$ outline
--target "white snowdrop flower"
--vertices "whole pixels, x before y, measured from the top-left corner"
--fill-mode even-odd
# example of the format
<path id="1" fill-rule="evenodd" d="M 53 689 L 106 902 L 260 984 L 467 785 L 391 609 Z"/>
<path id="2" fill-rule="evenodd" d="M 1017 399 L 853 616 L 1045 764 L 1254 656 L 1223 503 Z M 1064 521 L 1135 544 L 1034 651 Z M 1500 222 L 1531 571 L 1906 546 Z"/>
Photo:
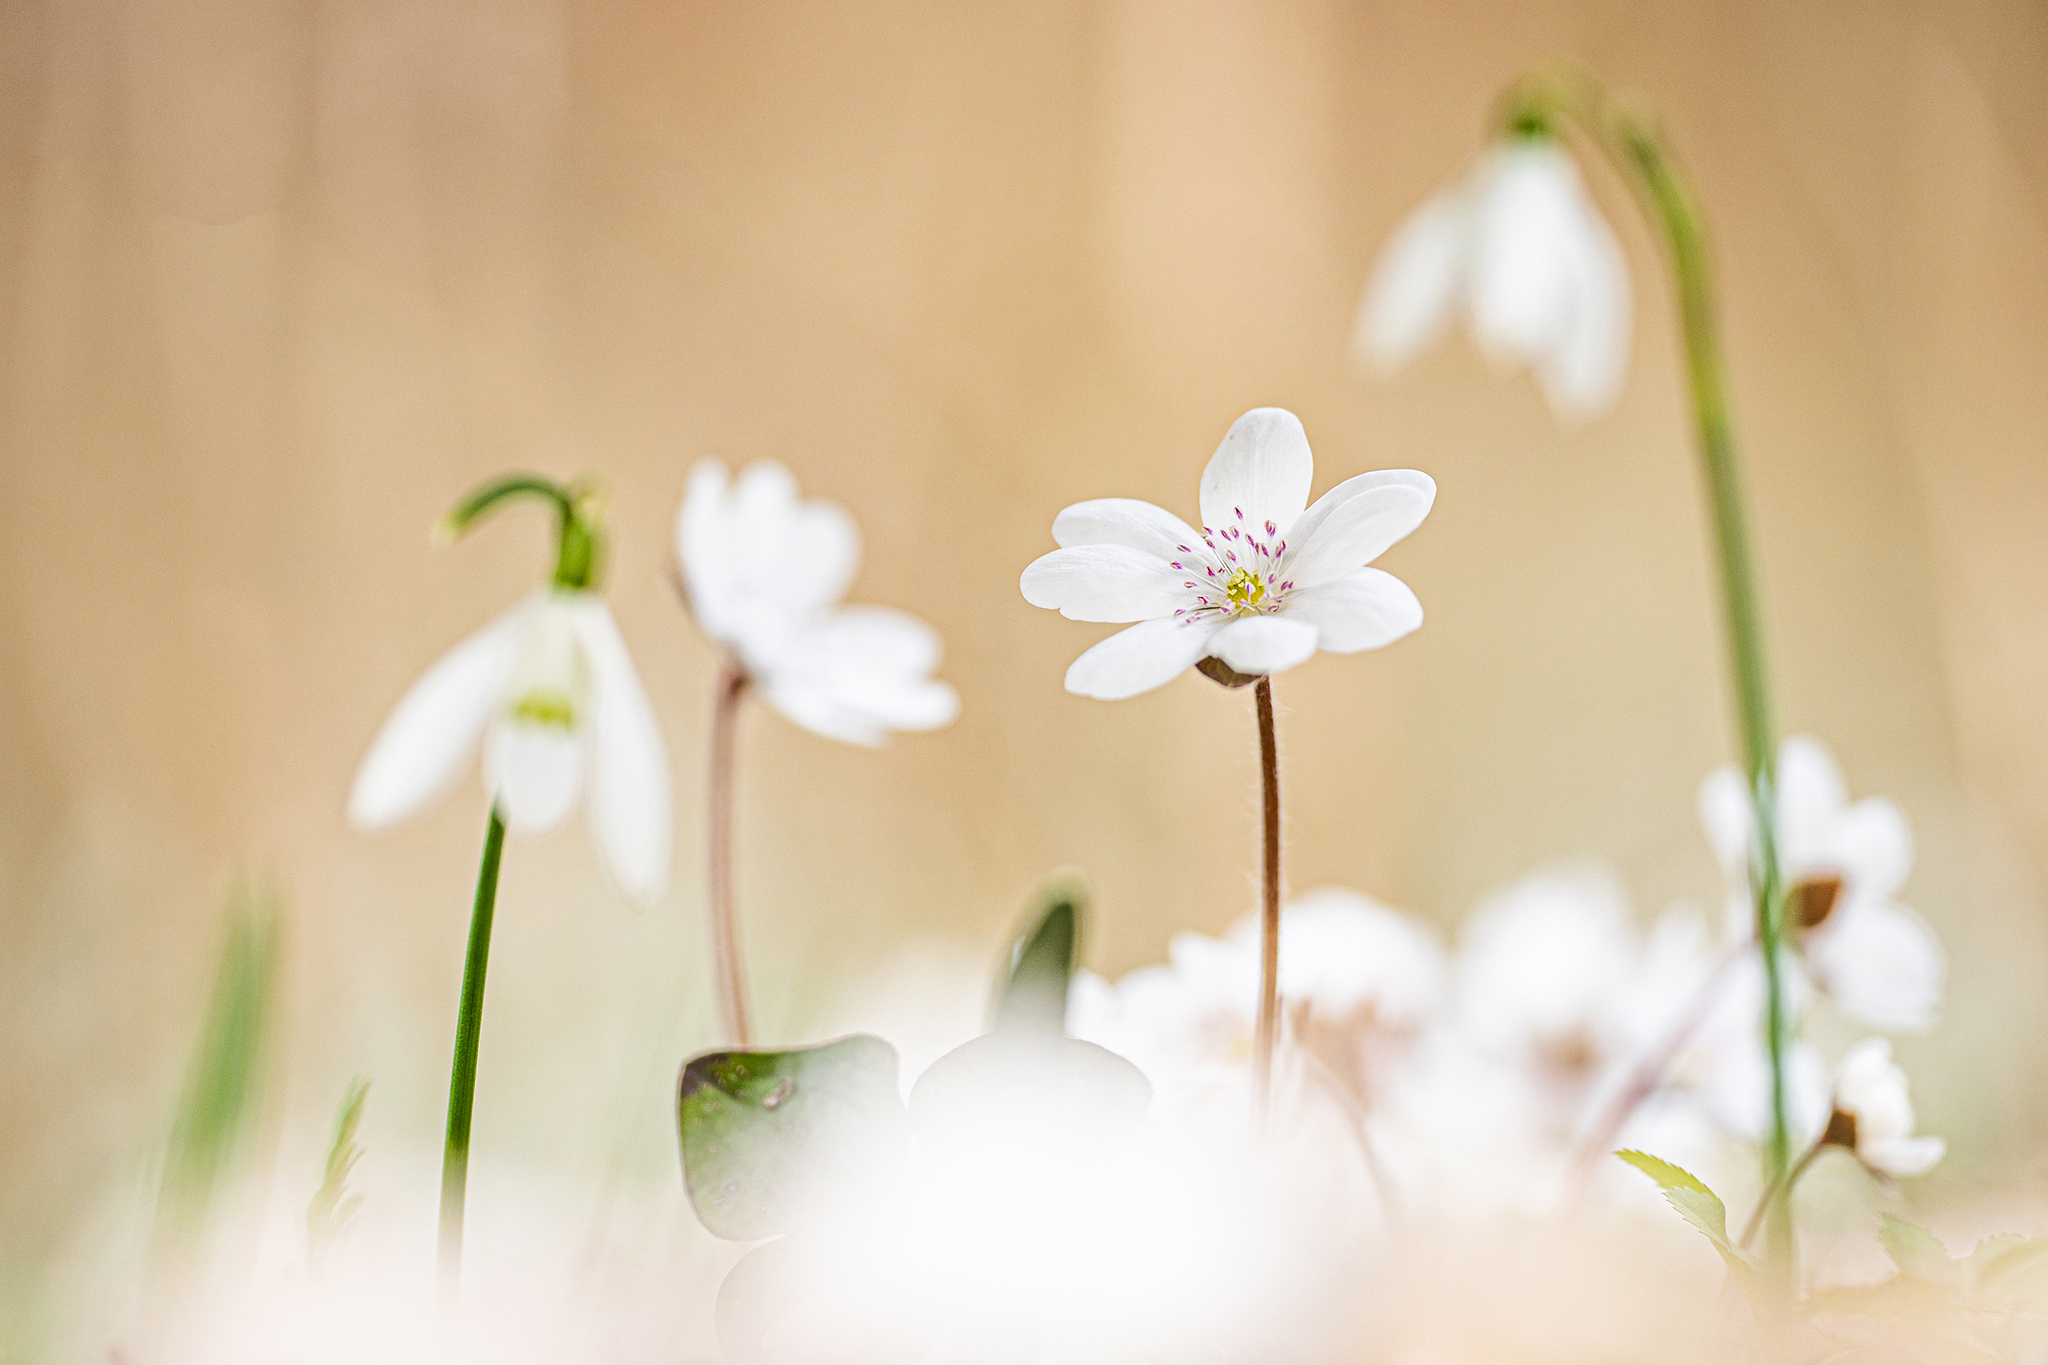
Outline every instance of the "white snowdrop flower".
<path id="1" fill-rule="evenodd" d="M 1848 1053 L 1835 1075 L 1832 1112 L 1823 1142 L 1848 1148 L 1870 1169 L 1887 1177 L 1902 1178 L 1925 1174 L 1945 1156 L 1945 1140 L 1934 1136 L 1914 1136 L 1915 1118 L 1905 1074 L 1892 1059 L 1890 1041 L 1876 1037 L 1859 1043 Z"/>
<path id="2" fill-rule="evenodd" d="M 1917 1032 L 1932 1026 L 1937 1014 L 1945 978 L 1945 956 L 1933 930 L 1895 897 L 1913 865 L 1912 830 L 1896 805 L 1876 796 L 1851 803 L 1835 760 L 1818 740 L 1799 735 L 1785 740 L 1780 748 L 1776 793 L 1777 844 L 1782 882 L 1788 888 L 1787 927 L 1796 936 L 1813 982 L 1847 1013 L 1878 1029 Z M 1754 850 L 1754 817 L 1745 779 L 1733 765 L 1723 765 L 1705 778 L 1698 796 L 1701 821 L 1731 883 L 1730 918 L 1745 933 L 1753 933 L 1749 880 Z"/>
<path id="3" fill-rule="evenodd" d="M 1249 411 L 1234 423 L 1201 476 L 1199 532 L 1158 506 L 1132 499 L 1097 499 L 1061 511 L 1051 529 L 1060 547 L 1026 567 L 1019 584 L 1026 600 L 1077 621 L 1138 623 L 1082 653 L 1065 675 L 1071 693 L 1109 701 L 1155 689 L 1204 659 L 1215 658 L 1239 675 L 1282 673 L 1323 650 L 1345 654 L 1387 645 L 1420 627 L 1423 609 L 1405 583 L 1367 564 L 1419 526 L 1433 504 L 1435 482 L 1413 470 L 1378 471 L 1346 479 L 1309 507 L 1314 462 L 1300 420 L 1283 409 Z"/>
<path id="4" fill-rule="evenodd" d="M 346 806 L 350 822 L 362 830 L 380 830 L 411 817 L 445 795 L 482 747 L 485 785 L 509 832 L 530 836 L 548 833 L 567 819 L 588 786 L 593 833 L 602 862 L 621 889 L 638 902 L 653 903 L 664 893 L 669 877 L 672 799 L 665 745 L 648 698 L 609 607 L 593 586 L 597 557 L 596 509 L 588 496 L 563 492 L 566 547 L 554 587 L 527 596 L 445 654 L 407 690 L 376 737 L 358 771 Z M 443 526 L 452 534 L 506 492 L 537 492 L 541 484 L 516 480 L 481 494 Z"/>
<path id="5" fill-rule="evenodd" d="M 1468 314 L 1476 340 L 1490 359 L 1533 367 L 1554 410 L 1569 418 L 1596 415 L 1612 405 L 1625 377 L 1631 334 L 1631 292 L 1625 260 L 1615 236 L 1586 193 L 1572 157 L 1550 137 L 1537 135 L 1511 138 L 1488 149 L 1462 180 L 1429 199 L 1398 229 L 1380 260 L 1359 312 L 1355 345 L 1368 359 L 1387 369 L 1405 363 L 1432 341 L 1455 310 Z"/>
<path id="6" fill-rule="evenodd" d="M 859 530 L 845 509 L 825 499 L 802 499 L 790 473 L 776 462 L 755 461 L 732 480 L 721 463 L 703 460 L 693 470 L 676 525 L 676 550 L 691 610 L 704 634 L 731 651 L 750 684 L 786 719 L 821 736 L 864 745 L 881 745 L 891 731 L 927 731 L 945 726 L 957 716 L 959 698 L 950 686 L 931 677 L 943 652 L 939 634 L 916 616 L 886 607 L 839 605 L 861 560 Z"/>

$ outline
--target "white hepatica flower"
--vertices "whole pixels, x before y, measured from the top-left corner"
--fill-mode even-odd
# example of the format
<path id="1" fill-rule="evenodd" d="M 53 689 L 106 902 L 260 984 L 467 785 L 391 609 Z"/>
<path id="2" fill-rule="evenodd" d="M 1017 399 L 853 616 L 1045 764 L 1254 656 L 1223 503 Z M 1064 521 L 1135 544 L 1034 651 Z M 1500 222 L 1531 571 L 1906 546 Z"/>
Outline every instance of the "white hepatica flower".
<path id="1" fill-rule="evenodd" d="M 877 606 L 839 606 L 861 559 L 858 528 L 844 508 L 823 499 L 801 499 L 789 471 L 769 461 L 754 462 L 731 481 L 721 463 L 704 460 L 694 470 L 677 521 L 677 553 L 693 614 L 707 636 L 731 650 L 750 681 L 785 718 L 823 737 L 876 746 L 893 730 L 922 731 L 943 727 L 956 717 L 959 702 L 953 688 L 929 676 L 941 660 L 941 638 L 927 623 L 905 612 Z"/>
<path id="2" fill-rule="evenodd" d="M 1490 358 L 1533 366 L 1554 409 L 1567 416 L 1592 416 L 1612 405 L 1625 376 L 1631 331 L 1631 295 L 1625 260 L 1613 233 L 1589 199 L 1570 154 L 1548 137 L 1521 137 L 1488 149 L 1464 180 L 1432 197 L 1401 226 L 1383 254 L 1360 309 L 1356 342 L 1367 357 L 1387 368 L 1407 362 L 1438 334 L 1453 311 L 1468 312 L 1476 339 Z"/>
<path id="3" fill-rule="evenodd" d="M 592 828 L 605 866 L 625 892 L 640 902 L 657 901 L 667 887 L 670 855 L 671 793 L 665 748 L 654 714 L 608 605 L 594 592 L 556 589 L 525 598 L 444 655 L 407 692 L 379 732 L 357 774 L 347 808 L 356 827 L 372 831 L 404 821 L 446 793 L 483 744 L 486 786 L 511 832 L 533 836 L 556 828 L 573 810 L 589 776 Z"/>
<path id="4" fill-rule="evenodd" d="M 1915 1117 L 1904 1072 L 1892 1061 L 1890 1041 L 1873 1037 L 1852 1048 L 1838 1069 L 1834 1084 L 1833 1109 L 1824 1141 L 1850 1149 L 1871 1170 L 1897 1179 L 1926 1173 L 1945 1156 L 1945 1140 L 1932 1136 L 1914 1137 Z"/>
<path id="5" fill-rule="evenodd" d="M 1104 700 L 1125 699 L 1160 686 L 1205 658 L 1214 657 L 1241 675 L 1271 675 L 1303 663 L 1319 650 L 1348 653 L 1384 646 L 1416 630 L 1422 622 L 1421 605 L 1402 581 L 1366 565 L 1419 526 L 1433 503 L 1435 484 L 1427 475 L 1406 469 L 1366 473 L 1342 482 L 1308 507 L 1314 462 L 1300 420 L 1283 409 L 1249 411 L 1234 423 L 1205 470 L 1200 483 L 1201 531 L 1155 505 L 1133 499 L 1099 499 L 1069 506 L 1054 520 L 1053 535 L 1060 547 L 1026 567 L 1019 584 L 1026 600 L 1076 621 L 1138 623 L 1082 653 L 1065 675 L 1067 691 Z"/>
<path id="6" fill-rule="evenodd" d="M 1439 1008 L 1445 971 L 1441 944 L 1427 928 L 1361 894 L 1340 888 L 1320 888 L 1300 895 L 1283 906 L 1278 986 L 1287 1037 L 1326 1068 L 1353 1102 L 1368 1106 L 1383 1094 L 1403 1056 Z M 1258 917 L 1246 916 L 1221 939 L 1194 933 L 1176 934 L 1169 945 L 1170 964 L 1137 969 L 1113 985 L 1081 972 L 1069 997 L 1068 1031 L 1134 1060 L 1171 1102 L 1175 1091 L 1214 1084 L 1221 1074 L 1250 1067 L 1261 968 Z"/>
<path id="7" fill-rule="evenodd" d="M 1877 796 L 1851 803 L 1835 760 L 1817 739 L 1799 736 L 1786 739 L 1780 749 L 1776 792 L 1777 844 L 1782 881 L 1788 889 L 1787 923 L 1798 935 L 1806 964 L 1816 984 L 1850 1014 L 1876 1028 L 1917 1032 L 1933 1025 L 1946 976 L 1943 951 L 1931 928 L 1894 897 L 1912 868 L 1911 828 L 1895 805 Z M 1698 794 L 1702 823 L 1731 883 L 1730 918 L 1749 932 L 1748 875 L 1754 847 L 1754 817 L 1745 779 L 1731 764 L 1709 773 Z"/>

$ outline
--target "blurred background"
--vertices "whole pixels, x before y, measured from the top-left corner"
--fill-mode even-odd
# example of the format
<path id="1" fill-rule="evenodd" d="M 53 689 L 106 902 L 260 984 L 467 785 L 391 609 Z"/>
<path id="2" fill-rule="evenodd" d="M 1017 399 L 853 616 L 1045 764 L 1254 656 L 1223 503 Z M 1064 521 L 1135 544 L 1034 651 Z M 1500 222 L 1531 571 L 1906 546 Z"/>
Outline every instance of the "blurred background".
<path id="1" fill-rule="evenodd" d="M 1120 705 L 1067 697 L 1061 673 L 1100 634 L 1024 604 L 1015 582 L 1068 502 L 1125 494 L 1194 514 L 1196 476 L 1233 417 L 1275 403 L 1304 418 L 1324 488 L 1364 468 L 1418 466 L 1441 485 L 1430 521 L 1385 561 L 1425 602 L 1426 628 L 1384 653 L 1321 659 L 1279 681 L 1291 884 L 1344 883 L 1452 927 L 1484 890 L 1560 857 L 1613 861 L 1647 912 L 1720 895 L 1692 796 L 1732 743 L 1704 529 L 1659 258 L 1618 181 L 1591 177 L 1628 250 L 1639 302 L 1631 378 L 1616 412 L 1568 430 L 1526 376 L 1493 374 L 1460 337 L 1393 380 L 1362 373 L 1347 346 L 1360 288 L 1393 225 L 1479 148 L 1495 93 L 1529 61 L 1571 55 L 1662 116 L 1710 205 L 1784 728 L 1825 737 L 1857 794 L 1887 793 L 1914 819 L 1920 860 L 1907 892 L 1952 953 L 1948 1018 L 1904 1050 L 1927 1128 L 1952 1140 L 1946 1182 L 2034 1182 L 2043 1123 L 2048 809 L 2048 101 L 2048 10 L 2015 2 L 1398 4 L 1303 0 L 1046 3 L 25 0 L 0 12 L 0 468 L 0 1314 L 16 1313 L 75 1225 L 158 1149 L 219 945 L 222 896 L 244 871 L 284 891 L 285 1125 L 321 1133 L 350 1074 L 376 1077 L 365 1144 L 436 1141 L 485 796 L 474 777 L 425 819 L 372 839 L 341 820 L 352 769 L 401 689 L 443 649 L 545 574 L 545 519 L 519 512 L 440 552 L 426 529 L 472 483 L 510 466 L 602 475 L 613 493 L 612 599 L 670 739 L 678 796 L 676 883 L 660 908 L 637 914 L 605 886 L 580 824 L 508 851 L 482 1063 L 477 1150 L 674 1182 L 669 1086 L 682 1057 L 715 1041 L 702 881 L 703 747 L 716 660 L 664 585 L 675 511 L 692 461 L 776 458 L 860 519 L 868 555 L 853 596 L 915 610 L 944 632 L 961 720 L 876 753 L 832 745 L 753 709 L 742 732 L 739 897 L 764 1034 L 791 1042 L 853 1025 L 974 1028 L 987 965 L 1041 873 L 1076 864 L 1101 893 L 1086 956 L 1109 975 L 1161 957 L 1175 929 L 1221 930 L 1254 896 L 1257 773 L 1250 700 L 1193 677 Z"/>

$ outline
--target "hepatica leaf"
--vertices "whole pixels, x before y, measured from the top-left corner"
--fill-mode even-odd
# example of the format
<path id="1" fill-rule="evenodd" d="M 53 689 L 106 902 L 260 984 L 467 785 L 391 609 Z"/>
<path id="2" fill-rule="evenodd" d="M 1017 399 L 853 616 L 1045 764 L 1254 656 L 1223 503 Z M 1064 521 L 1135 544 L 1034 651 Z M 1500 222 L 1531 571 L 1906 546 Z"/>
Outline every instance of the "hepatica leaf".
<path id="1" fill-rule="evenodd" d="M 1028 926 L 1012 946 L 1007 969 L 995 1003 L 993 1023 L 997 1030 L 1033 1029 L 1056 1034 L 1064 1031 L 1068 987 L 1077 959 L 1080 921 L 1086 909 L 1087 890 L 1077 877 L 1061 874 L 1050 879 L 1036 891 Z"/>
<path id="2" fill-rule="evenodd" d="M 713 1234 L 733 1240 L 752 1240 L 785 1233 L 814 1222 L 854 1196 L 905 1149 L 905 1117 L 897 1082 L 898 1058 L 890 1044 L 872 1035 L 856 1035 L 818 1046 L 774 1052 L 711 1052 L 691 1060 L 683 1069 L 678 1092 L 679 1135 L 687 1192 L 700 1219 Z"/>

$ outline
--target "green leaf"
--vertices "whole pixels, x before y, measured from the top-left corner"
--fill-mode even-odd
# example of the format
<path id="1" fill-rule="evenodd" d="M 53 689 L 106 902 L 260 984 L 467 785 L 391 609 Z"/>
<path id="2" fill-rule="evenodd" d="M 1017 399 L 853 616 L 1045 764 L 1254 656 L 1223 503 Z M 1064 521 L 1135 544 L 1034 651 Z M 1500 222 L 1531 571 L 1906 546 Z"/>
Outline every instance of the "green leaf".
<path id="1" fill-rule="evenodd" d="M 361 1204 L 361 1196 L 346 1189 L 348 1180 L 363 1152 L 355 1142 L 369 1088 L 369 1079 L 359 1076 L 350 1081 L 339 1107 L 324 1167 L 323 1179 L 307 1210 L 308 1265 L 316 1269 L 340 1231 Z"/>
<path id="2" fill-rule="evenodd" d="M 1879 1241 L 1903 1274 L 1950 1289 L 1967 1289 L 1970 1277 L 1964 1262 L 1952 1259 L 1943 1243 L 1925 1228 L 1887 1214 L 1881 1218 Z"/>
<path id="3" fill-rule="evenodd" d="M 1063 1034 L 1069 984 L 1077 961 L 1080 924 L 1087 902 L 1087 889 L 1077 876 L 1056 873 L 1036 890 L 1028 928 L 1015 940 L 1009 955 L 1007 971 L 994 1008 L 993 1026 L 1000 1030 L 1026 1028 Z"/>
<path id="4" fill-rule="evenodd" d="M 734 1240 L 754 1240 L 790 1231 L 826 1215 L 891 1160 L 901 1160 L 907 1142 L 896 1051 L 885 1041 L 870 1035 L 855 1035 L 818 1046 L 775 1052 L 712 1051 L 688 1062 L 681 1073 L 678 1096 L 679 1137 L 687 1191 L 701 1222 L 715 1235 Z"/>
<path id="5" fill-rule="evenodd" d="M 272 897 L 246 883 L 238 883 L 229 898 L 223 944 L 206 1015 L 191 1061 L 167 1145 L 153 1232 L 154 1251 L 160 1259 L 205 1231 L 222 1191 L 248 1162 L 259 1123 L 267 1061 L 277 962 L 277 919 Z"/>
<path id="6" fill-rule="evenodd" d="M 1667 1201 L 1684 1219 L 1707 1236 L 1746 1293 L 1756 1287 L 1758 1263 L 1752 1255 L 1732 1243 L 1727 1232 L 1725 1205 L 1704 1182 L 1682 1168 L 1641 1151 L 1625 1150 L 1615 1154 L 1622 1160 L 1650 1177 L 1662 1190 Z"/>
<path id="7" fill-rule="evenodd" d="M 2016 1237 L 1989 1238 L 1970 1255 L 1976 1298 L 1984 1307 L 2010 1312 L 2039 1311 L 2048 1304 L 2048 1239 L 2024 1239 Z"/>

